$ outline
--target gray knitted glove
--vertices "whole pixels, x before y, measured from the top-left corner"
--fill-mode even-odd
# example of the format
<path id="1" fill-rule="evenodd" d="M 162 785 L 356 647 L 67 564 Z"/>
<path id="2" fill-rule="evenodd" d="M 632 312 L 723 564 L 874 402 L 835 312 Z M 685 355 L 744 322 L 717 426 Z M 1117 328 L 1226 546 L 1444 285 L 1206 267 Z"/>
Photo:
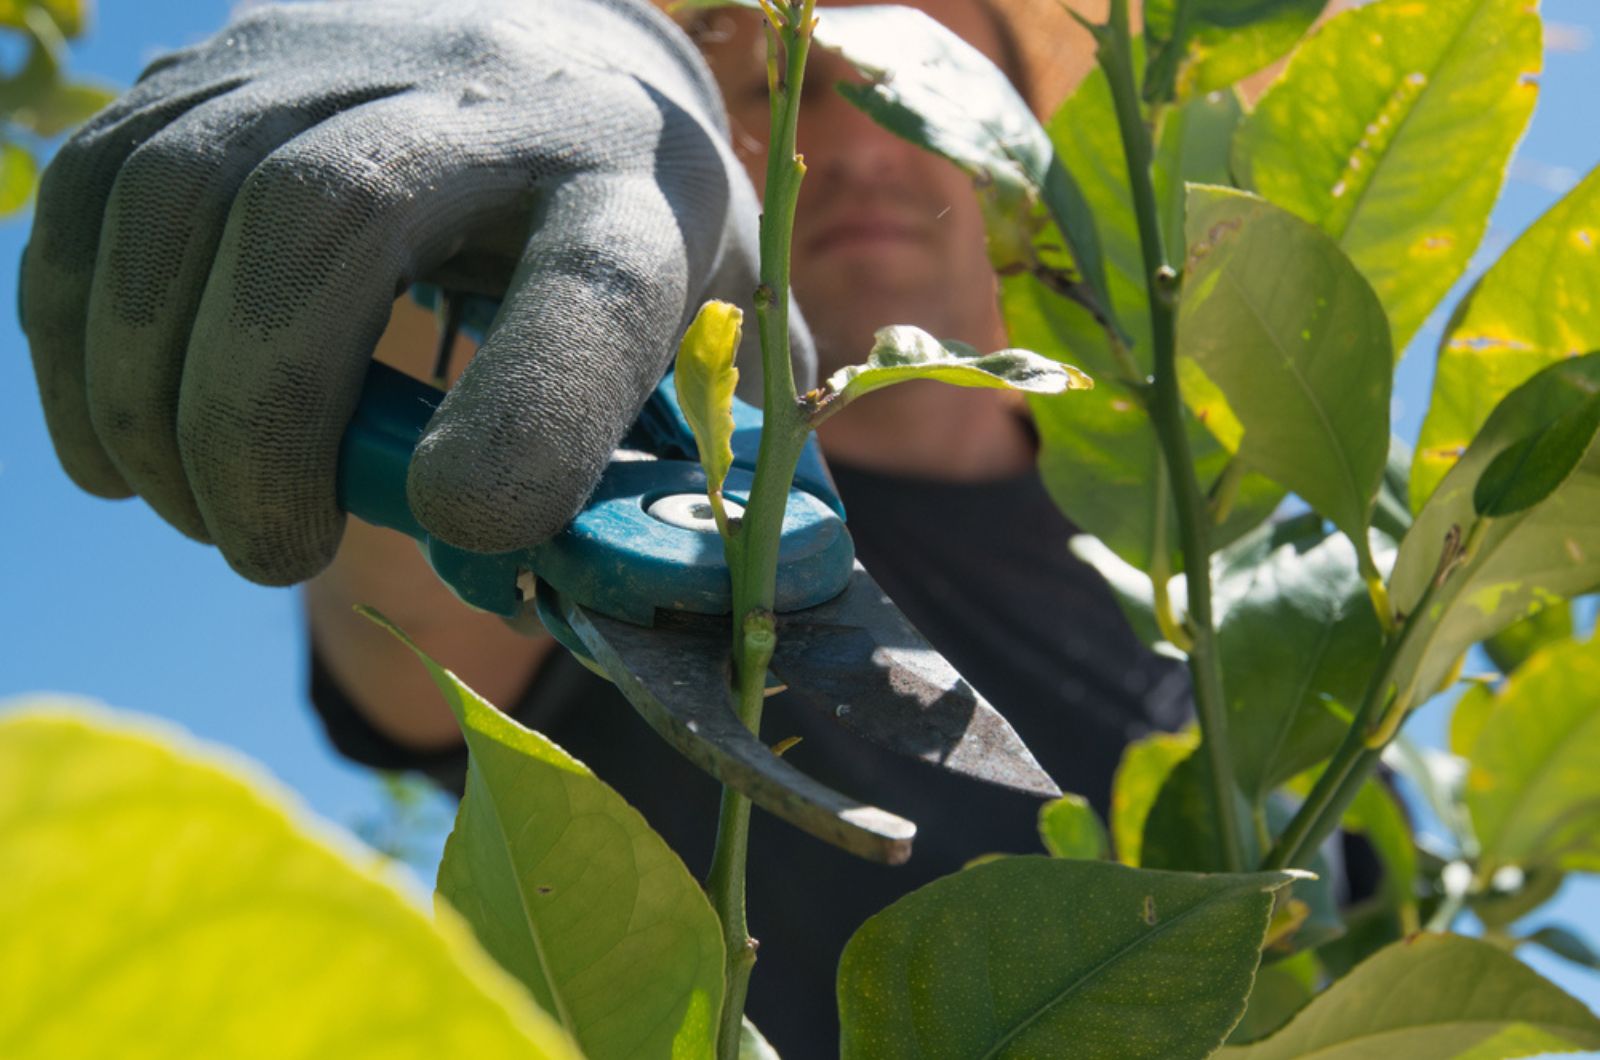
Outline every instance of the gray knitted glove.
<path id="1" fill-rule="evenodd" d="M 99 496 L 139 495 L 188 535 L 215 542 L 237 571 L 258 582 L 287 585 L 315 574 L 333 558 L 345 518 L 334 504 L 337 448 L 394 297 L 416 279 L 505 299 L 482 349 L 429 425 L 412 468 L 408 495 L 419 519 L 443 540 L 478 551 L 507 551 L 546 539 L 575 513 L 671 356 L 681 325 L 707 295 L 746 301 L 754 289 L 755 196 L 724 142 L 720 98 L 689 40 L 643 0 L 326 0 L 254 9 L 207 42 L 158 60 L 131 90 L 73 137 L 46 172 L 22 275 L 21 306 L 53 442 L 69 475 Z M 759 370 L 745 357 L 745 386 L 758 387 Z"/>

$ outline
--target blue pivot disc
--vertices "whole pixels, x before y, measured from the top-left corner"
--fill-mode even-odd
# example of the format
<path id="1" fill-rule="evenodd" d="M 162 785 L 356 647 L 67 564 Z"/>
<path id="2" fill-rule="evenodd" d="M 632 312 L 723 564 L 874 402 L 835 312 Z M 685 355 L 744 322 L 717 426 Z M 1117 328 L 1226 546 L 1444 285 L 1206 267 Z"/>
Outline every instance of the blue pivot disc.
<path id="1" fill-rule="evenodd" d="M 557 537 L 531 551 L 532 567 L 559 592 L 590 610 L 639 625 L 652 625 L 657 610 L 724 616 L 732 611 L 731 584 L 720 538 L 714 530 L 693 529 L 667 522 L 648 511 L 658 500 L 678 496 L 705 498 L 707 480 L 698 464 L 677 460 L 644 460 L 611 463 L 584 510 Z M 854 558 L 853 545 L 842 521 L 823 501 L 806 492 L 791 489 L 782 529 L 775 606 L 779 612 L 802 610 L 834 598 L 849 582 Z M 735 467 L 724 486 L 724 497 L 745 504 L 752 475 Z"/>

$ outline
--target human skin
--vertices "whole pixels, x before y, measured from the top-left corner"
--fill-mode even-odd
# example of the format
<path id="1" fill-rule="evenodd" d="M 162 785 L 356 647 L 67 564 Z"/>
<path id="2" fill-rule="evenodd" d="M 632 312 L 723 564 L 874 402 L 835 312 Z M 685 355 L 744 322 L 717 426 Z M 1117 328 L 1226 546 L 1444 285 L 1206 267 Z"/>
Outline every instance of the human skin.
<path id="1" fill-rule="evenodd" d="M 981 213 L 967 177 L 954 166 L 883 131 L 831 89 L 834 83 L 855 77 L 842 59 L 813 50 L 802 103 L 798 148 L 806 160 L 793 248 L 792 282 L 816 341 L 822 375 L 865 358 L 877 327 L 902 322 L 988 350 L 1006 344 L 984 241 Z M 467 608 L 431 573 L 412 541 L 351 519 L 335 563 L 306 586 L 310 631 L 325 664 L 355 705 L 381 733 L 418 752 L 443 749 L 460 742 L 455 722 L 404 647 L 351 610 L 358 602 L 376 606 L 492 703 L 512 703 L 554 647 L 553 639 L 515 634 L 497 618 Z M 827 457 L 855 467 L 905 476 L 972 481 L 1005 477 L 1026 471 L 1034 455 L 1019 403 L 1005 391 L 963 391 L 932 383 L 911 383 L 872 394 L 832 418 L 818 433 Z M 768 116 L 764 51 L 758 20 L 743 11 L 708 15 L 698 36 L 727 102 L 737 152 L 759 190 L 763 179 Z M 375 354 L 380 361 L 425 377 L 433 360 L 434 318 L 402 298 Z M 977 0 L 921 0 L 917 5 L 999 62 L 999 31 Z M 458 372 L 472 352 L 463 339 L 453 360 Z"/>

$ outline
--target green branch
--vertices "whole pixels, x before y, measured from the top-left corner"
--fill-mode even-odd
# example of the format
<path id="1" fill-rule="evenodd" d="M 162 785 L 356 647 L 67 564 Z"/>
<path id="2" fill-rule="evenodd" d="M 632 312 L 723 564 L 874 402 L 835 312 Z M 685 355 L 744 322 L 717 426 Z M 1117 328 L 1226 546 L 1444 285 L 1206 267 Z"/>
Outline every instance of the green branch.
<path id="1" fill-rule="evenodd" d="M 760 234 L 760 282 L 755 298 L 764 375 L 763 426 L 754 479 L 743 517 L 723 539 L 732 580 L 734 685 L 740 720 L 753 732 L 759 732 L 767 670 L 776 642 L 773 619 L 781 528 L 795 467 L 809 431 L 798 406 L 789 347 L 789 284 L 792 231 L 799 189 L 806 168 L 795 149 L 803 79 L 814 20 L 815 0 L 792 4 L 777 0 L 775 6 L 765 4 L 772 123 Z M 718 836 L 706 890 L 723 926 L 726 955 L 724 1000 L 718 1036 L 718 1060 L 737 1060 L 748 979 L 755 963 L 756 943 L 749 937 L 745 911 L 745 873 L 750 802 L 725 787 L 719 814 Z M 780 57 L 786 64 L 780 77 Z"/>
<path id="2" fill-rule="evenodd" d="M 1150 312 L 1154 370 L 1148 406 L 1171 479 L 1188 592 L 1189 632 L 1193 647 L 1189 657 L 1202 744 L 1209 759 L 1215 818 L 1227 869 L 1239 872 L 1244 866 L 1243 844 L 1235 800 L 1236 791 L 1211 604 L 1209 527 L 1211 514 L 1194 472 L 1176 371 L 1176 298 L 1178 277 L 1166 258 L 1151 173 L 1151 146 L 1134 77 L 1127 0 L 1112 0 L 1109 25 L 1097 28 L 1099 62 L 1107 76 L 1114 102 L 1139 230 Z"/>

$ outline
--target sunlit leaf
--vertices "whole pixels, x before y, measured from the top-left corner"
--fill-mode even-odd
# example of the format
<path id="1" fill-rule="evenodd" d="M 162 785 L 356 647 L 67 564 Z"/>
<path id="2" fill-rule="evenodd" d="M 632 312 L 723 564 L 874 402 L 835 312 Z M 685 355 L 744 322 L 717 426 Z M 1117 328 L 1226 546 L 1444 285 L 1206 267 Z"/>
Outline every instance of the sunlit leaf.
<path id="1" fill-rule="evenodd" d="M 974 178 L 980 189 L 993 188 L 1008 203 L 1036 198 L 1043 203 L 1069 244 L 1077 272 L 1099 306 L 1111 309 L 1095 217 L 1072 175 L 1056 161 L 1050 138 L 1007 76 L 981 52 L 923 12 L 900 6 L 829 7 L 820 15 L 815 34 L 817 45 L 840 52 L 868 79 L 866 84 L 840 84 L 844 96 L 890 131 L 955 163 Z"/>
<path id="2" fill-rule="evenodd" d="M 422 653 L 396 628 L 368 612 L 416 652 L 461 726 L 470 755 L 465 795 L 439 871 L 438 893 L 462 912 L 484 946 L 572 1034 L 590 1060 L 644 1055 L 709 1057 L 713 1051 L 722 998 L 724 951 L 718 919 L 702 891 L 676 854 L 617 793 L 545 737 L 514 722 Z"/>
<path id="3" fill-rule="evenodd" d="M 1003 276 L 1003 313 L 1012 342 L 1083 367 L 1098 380 L 1096 391 L 1067 399 L 1031 398 L 1029 403 L 1041 436 L 1041 473 L 1054 501 L 1086 531 L 1098 537 L 1123 560 L 1142 571 L 1152 570 L 1157 536 L 1164 537 L 1168 570 L 1182 571 L 1170 490 L 1165 483 L 1159 442 L 1141 403 L 1123 382 L 1131 375 L 1142 380 L 1151 370 L 1148 305 L 1138 232 L 1122 159 L 1120 138 L 1105 74 L 1096 69 L 1047 124 L 1060 161 L 1074 174 L 1097 218 L 1105 250 L 1107 281 L 1119 320 L 1132 342 L 1128 354 L 1132 370 L 1115 354 L 1104 331 L 1082 307 L 1055 293 L 1044 279 L 1026 272 Z M 1227 104 L 1196 101 L 1168 113 L 1159 135 L 1154 179 L 1165 226 L 1182 229 L 1183 180 L 1221 180 L 1217 165 L 1232 130 Z M 1225 545 L 1269 516 L 1282 498 L 1282 487 L 1254 474 L 1245 476 L 1226 520 L 1211 533 L 1214 546 Z M 1206 489 L 1214 483 L 1231 457 L 1197 421 L 1185 418 L 1197 475 Z M 1053 263 L 1048 230 L 1036 244 L 1044 267 Z"/>
<path id="4" fill-rule="evenodd" d="M 1584 1005 L 1493 944 L 1451 935 L 1421 934 L 1381 950 L 1314 999 L 1283 1030 L 1249 1047 L 1228 1047 L 1217 1055 L 1228 1060 L 1284 1060 L 1314 1056 L 1321 1060 L 1366 1060 L 1378 1057 L 1470 1058 L 1484 1060 L 1600 1048 L 1600 1021 Z"/>
<path id="5" fill-rule="evenodd" d="M 39 10 L 47 14 L 60 32 L 67 37 L 75 37 L 85 28 L 92 6 L 87 0 L 0 0 L 0 26 L 15 28 L 26 28 L 29 23 L 28 17 L 30 10 Z"/>
<path id="6" fill-rule="evenodd" d="M 1038 826 L 1041 839 L 1048 852 L 1054 857 L 1085 859 L 1103 859 L 1109 856 L 1109 841 L 1104 824 L 1085 798 L 1078 795 L 1068 794 L 1044 804 L 1039 811 Z"/>
<path id="7" fill-rule="evenodd" d="M 1245 463 L 1297 493 L 1365 550 L 1366 532 L 1387 459 L 1389 444 L 1390 343 L 1383 311 L 1371 289 L 1332 242 L 1310 225 L 1258 198 L 1234 190 L 1195 186 L 1190 190 L 1186 273 L 1178 324 L 1179 355 L 1192 359 L 1219 389 L 1243 429 L 1238 454 Z"/>
<path id="8" fill-rule="evenodd" d="M 1259 801 L 1280 784 L 1332 754 L 1348 728 L 1347 710 L 1359 702 L 1381 649 L 1382 634 L 1349 541 L 1340 536 L 1326 536 L 1318 529 L 1308 534 L 1289 533 L 1272 538 L 1271 551 L 1258 566 L 1235 570 L 1215 584 L 1219 650 L 1223 671 L 1236 779 L 1248 797 Z"/>
<path id="9" fill-rule="evenodd" d="M 1289 874 L 1207 875 L 1151 872 L 1103 862 L 1015 856 L 969 869 L 928 884 L 867 921 L 846 946 L 838 973 L 844 1060 L 994 1056 L 998 1055 L 1177 1060 L 1208 1055 L 1237 1021 L 1245 1004 L 1275 892 L 1292 878 Z"/>
<path id="10" fill-rule="evenodd" d="M 1481 848 L 1479 871 L 1488 875 L 1501 865 L 1550 867 L 1565 871 L 1600 871 L 1600 718 L 1600 643 L 1567 641 L 1542 650 L 1514 672 L 1474 723 L 1453 729 L 1452 739 L 1471 740 L 1465 797 Z"/>
<path id="11" fill-rule="evenodd" d="M 1428 585 L 1435 580 L 1451 539 L 1463 538 L 1472 548 L 1456 562 L 1430 599 L 1427 613 L 1401 650 L 1396 672 L 1415 675 L 1409 690 L 1417 701 L 1436 690 L 1468 647 L 1551 603 L 1600 588 L 1600 526 L 1593 514 L 1600 510 L 1600 447 L 1591 447 L 1566 482 L 1541 503 L 1510 516 L 1486 519 L 1477 531 L 1473 497 L 1479 477 L 1502 451 L 1589 400 L 1600 387 L 1600 353 L 1553 364 L 1507 396 L 1491 415 L 1471 447 L 1435 490 L 1402 544 L 1391 579 L 1392 601 L 1403 614 L 1414 610 Z"/>
<path id="12" fill-rule="evenodd" d="M 1152 162 L 1152 179 L 1160 197 L 1157 204 L 1165 249 L 1170 260 L 1181 261 L 1186 253 L 1185 221 L 1187 205 L 1187 184 L 1227 185 L 1230 181 L 1232 139 L 1243 113 L 1238 97 L 1233 92 L 1218 92 L 1191 100 L 1168 110 L 1163 116 Z"/>
<path id="13" fill-rule="evenodd" d="M 1490 411 L 1510 391 L 1549 364 L 1600 347 L 1600 168 L 1595 169 L 1516 240 L 1457 306 L 1439 351 L 1432 398 L 1420 435 L 1410 490 L 1412 506 L 1419 509 L 1489 416 Z"/>
<path id="14" fill-rule="evenodd" d="M 1189 0 L 1192 7 L 1190 31 L 1180 62 L 1175 55 L 1166 61 L 1177 61 L 1176 86 L 1180 95 L 1206 93 L 1229 86 L 1264 68 L 1290 51 L 1313 23 L 1328 0 Z M 1165 42 L 1170 38 L 1175 0 L 1149 0 L 1144 9 L 1146 32 L 1153 40 Z"/>
<path id="15" fill-rule="evenodd" d="M 841 369 L 826 379 L 820 403 L 825 406 L 836 401 L 841 405 L 880 388 L 911 380 L 926 379 L 964 387 L 1007 389 L 1053 394 L 1094 387 L 1093 381 L 1080 370 L 1023 349 L 1006 349 L 983 355 L 969 345 L 952 340 L 940 341 L 923 330 L 903 324 L 879 329 L 866 363 Z"/>
<path id="16" fill-rule="evenodd" d="M 234 755 L 202 745 L 166 724 L 118 715 L 81 701 L 34 699 L 0 717 L 0 932 L 6 955 L 0 970 L 0 1055 L 10 1060 L 58 1060 L 65 1057 L 505 1057 L 577 1060 L 578 1053 L 558 1027 L 479 948 L 457 916 L 442 907 L 432 923 L 385 859 L 310 819 L 291 794 Z"/>
<path id="17" fill-rule="evenodd" d="M 27 149 L 15 143 L 0 143 L 0 216 L 13 213 L 25 207 L 31 199 L 38 180 L 38 170 L 36 161 Z"/>
<path id="18" fill-rule="evenodd" d="M 1176 766 L 1190 755 L 1198 745 L 1198 734 L 1194 729 L 1178 733 L 1156 733 L 1127 745 L 1114 775 L 1110 827 L 1117 859 L 1125 865 L 1136 866 L 1141 863 L 1143 836 L 1148 815 L 1169 775 Z"/>
<path id="19" fill-rule="evenodd" d="M 1533 108 L 1540 62 L 1540 24 L 1535 5 L 1523 0 L 1381 0 L 1335 16 L 1297 50 L 1285 71 L 1243 125 L 1236 140 L 1235 170 L 1249 188 L 1326 230 L 1371 282 L 1389 315 L 1396 355 L 1463 271 L 1484 232 L 1510 156 Z"/>

